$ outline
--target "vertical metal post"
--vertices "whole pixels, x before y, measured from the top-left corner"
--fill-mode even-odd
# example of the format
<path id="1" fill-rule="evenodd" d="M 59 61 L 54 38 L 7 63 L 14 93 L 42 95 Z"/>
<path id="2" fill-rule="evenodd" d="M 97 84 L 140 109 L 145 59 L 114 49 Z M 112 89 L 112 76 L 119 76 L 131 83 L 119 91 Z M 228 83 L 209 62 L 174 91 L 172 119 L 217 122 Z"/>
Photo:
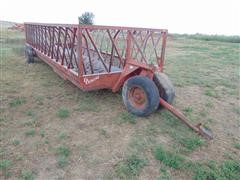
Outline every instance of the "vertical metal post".
<path id="1" fill-rule="evenodd" d="M 58 35 L 57 48 L 57 55 L 56 60 L 58 63 L 59 57 L 59 50 L 60 42 L 61 38 L 60 40 L 61 32 L 61 30 L 60 25 L 57 30 L 59 31 L 57 31 Z"/>
<path id="2" fill-rule="evenodd" d="M 55 42 L 54 43 L 55 39 L 55 27 L 54 26 L 50 29 L 52 29 L 52 45 L 51 49 L 52 47 L 51 54 L 51 58 L 53 59 L 54 52 Z"/>
<path id="3" fill-rule="evenodd" d="M 40 51 L 43 52 L 43 33 L 42 32 L 43 30 L 41 25 L 39 26 L 40 30 Z"/>
<path id="4" fill-rule="evenodd" d="M 78 25 L 77 32 L 77 54 L 78 70 L 78 77 L 82 76 L 83 74 L 83 54 L 82 50 L 83 52 L 82 45 L 82 28 L 81 30 L 80 25 Z"/>
<path id="5" fill-rule="evenodd" d="M 131 56 L 131 50 L 132 48 L 131 47 L 132 45 L 131 32 L 129 29 L 127 32 L 127 39 L 126 54 L 126 61 L 124 63 L 124 67 L 127 61 L 128 62 L 130 60 Z"/>
<path id="6" fill-rule="evenodd" d="M 48 49 L 47 56 L 52 57 L 50 56 L 51 54 L 51 50 L 52 48 L 50 47 L 54 46 L 52 44 L 52 39 L 51 26 L 47 26 L 48 38 L 49 36 L 48 40 L 49 39 Z"/>
<path id="7" fill-rule="evenodd" d="M 48 27 L 44 26 L 44 53 L 46 56 L 47 52 L 47 28 Z"/>
<path id="8" fill-rule="evenodd" d="M 160 71 L 163 72 L 164 61 L 165 53 L 166 43 L 167 35 L 167 31 L 163 31 L 165 32 L 161 32 L 163 33 L 162 37 L 163 39 L 162 40 L 162 44 L 161 55 L 159 67 Z"/>

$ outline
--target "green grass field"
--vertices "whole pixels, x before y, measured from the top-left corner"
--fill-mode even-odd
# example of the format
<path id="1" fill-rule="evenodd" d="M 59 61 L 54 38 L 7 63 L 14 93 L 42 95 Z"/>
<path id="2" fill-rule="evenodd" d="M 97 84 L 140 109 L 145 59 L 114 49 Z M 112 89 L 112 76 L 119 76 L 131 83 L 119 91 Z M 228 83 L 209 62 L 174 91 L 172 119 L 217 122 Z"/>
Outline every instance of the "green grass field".
<path id="1" fill-rule="evenodd" d="M 128 113 L 124 107 L 120 93 L 115 94 L 110 91 L 104 90 L 92 92 L 83 92 L 68 81 L 65 81 L 55 74 L 51 68 L 39 59 L 33 64 L 27 64 L 24 55 L 24 33 L 2 28 L 0 38 L 1 45 L 0 54 L 0 97 L 0 179 L 156 179 L 160 180 L 181 179 L 211 180 L 224 179 L 235 180 L 240 179 L 240 100 L 239 92 L 240 88 L 240 44 L 216 40 L 190 36 L 170 35 L 167 42 L 165 72 L 171 79 L 176 89 L 176 95 L 173 105 L 185 113 L 192 123 L 202 122 L 214 132 L 214 140 L 206 141 L 191 131 L 166 110 L 162 109 L 145 118 L 138 118 Z"/>

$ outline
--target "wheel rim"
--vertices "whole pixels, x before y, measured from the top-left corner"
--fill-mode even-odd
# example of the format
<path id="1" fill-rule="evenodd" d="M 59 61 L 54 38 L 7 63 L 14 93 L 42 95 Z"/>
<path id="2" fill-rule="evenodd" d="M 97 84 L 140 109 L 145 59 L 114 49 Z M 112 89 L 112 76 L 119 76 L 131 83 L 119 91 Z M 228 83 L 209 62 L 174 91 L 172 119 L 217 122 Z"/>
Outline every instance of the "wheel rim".
<path id="1" fill-rule="evenodd" d="M 143 89 L 141 87 L 135 86 L 136 87 L 131 87 L 133 88 L 129 89 L 128 97 L 129 101 L 134 108 L 139 109 L 143 109 L 145 106 L 147 102 L 147 98 L 145 93 Z"/>

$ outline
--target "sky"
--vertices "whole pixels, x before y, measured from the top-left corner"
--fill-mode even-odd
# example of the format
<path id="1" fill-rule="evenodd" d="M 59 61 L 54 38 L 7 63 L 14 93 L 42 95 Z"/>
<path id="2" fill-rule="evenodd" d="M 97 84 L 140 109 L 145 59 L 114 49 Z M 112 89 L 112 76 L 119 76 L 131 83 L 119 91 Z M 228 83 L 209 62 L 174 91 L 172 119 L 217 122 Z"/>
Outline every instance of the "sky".
<path id="1" fill-rule="evenodd" d="M 12 21 L 22 23 L 22 22 L 61 23 L 75 24 L 78 23 L 78 16 L 87 11 L 93 12 L 95 16 L 94 23 L 98 25 L 124 26 L 154 28 L 164 28 L 168 29 L 170 33 L 184 33 L 193 34 L 197 33 L 227 35 L 240 35 L 240 0 L 117 0 L 46 0 L 40 0 L 36 1 L 32 0 L 2 0 L 0 8 L 0 20 Z"/>

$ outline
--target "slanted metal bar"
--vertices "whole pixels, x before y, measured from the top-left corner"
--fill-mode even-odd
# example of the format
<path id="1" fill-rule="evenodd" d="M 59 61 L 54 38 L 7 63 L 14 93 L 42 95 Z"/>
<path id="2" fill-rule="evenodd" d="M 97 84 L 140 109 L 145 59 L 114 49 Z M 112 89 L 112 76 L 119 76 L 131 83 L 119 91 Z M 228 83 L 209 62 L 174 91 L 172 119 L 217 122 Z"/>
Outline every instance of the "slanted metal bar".
<path id="1" fill-rule="evenodd" d="M 48 27 L 45 26 L 43 27 L 44 31 L 44 54 L 48 53 L 47 52 L 47 33 L 46 28 Z"/>
<path id="2" fill-rule="evenodd" d="M 72 64 L 72 60 L 74 52 L 74 45 L 75 43 L 76 31 L 78 29 L 74 28 L 73 31 L 73 35 L 72 39 L 73 37 L 72 42 L 71 47 L 72 45 L 71 49 L 71 53 L 70 56 L 71 64 Z M 72 65 L 72 66 L 73 66 L 74 65 Z"/>
<path id="3" fill-rule="evenodd" d="M 157 47 L 161 38 L 161 34 L 160 36 L 158 36 L 157 42 L 154 42 L 153 34 L 151 34 L 151 37 L 152 41 L 155 54 L 157 61 L 158 65 L 159 65 L 158 61 L 159 63 L 159 58 L 156 47 Z"/>
<path id="4" fill-rule="evenodd" d="M 75 50 L 74 48 L 74 53 L 73 54 L 75 63 L 77 67 L 78 70 L 79 68 L 78 61 L 77 60 Z"/>
<path id="5" fill-rule="evenodd" d="M 148 32 L 149 33 L 148 31 L 146 35 L 143 40 L 141 35 L 141 42 L 140 49 L 143 49 L 143 53 L 144 53 L 146 46 L 149 36 Z M 140 51 L 138 49 L 137 52 L 134 57 L 135 58 L 136 58 Z M 142 59 L 141 60 L 142 62 Z"/>
<path id="6" fill-rule="evenodd" d="M 67 63 L 65 53 L 66 46 L 67 34 L 68 29 L 66 28 L 65 27 L 64 41 L 62 54 L 61 65 L 64 65 L 64 60 L 66 61 L 66 65 Z"/>
<path id="7" fill-rule="evenodd" d="M 92 75 L 94 73 L 92 63 L 91 55 L 89 49 L 88 42 L 86 37 L 83 33 L 82 36 L 84 39 L 86 44 L 86 48 L 88 53 L 88 58 L 91 70 Z M 84 62 L 83 63 L 85 71 L 85 75 L 86 73 L 86 71 Z M 84 59 L 82 60 L 84 61 Z"/>
<path id="8" fill-rule="evenodd" d="M 51 41 L 50 40 L 49 29 L 50 28 L 46 26 L 45 29 L 46 27 L 46 55 L 49 56 L 50 44 Z"/>
<path id="9" fill-rule="evenodd" d="M 48 48 L 48 54 L 46 54 L 50 57 L 51 57 L 52 45 L 53 47 L 52 42 L 53 42 L 52 39 L 52 29 L 51 31 L 52 27 L 48 27 L 48 35 L 49 39 Z"/>
<path id="10" fill-rule="evenodd" d="M 109 73 L 111 68 L 112 63 L 113 53 L 114 53 L 113 48 L 114 48 L 119 58 L 121 66 L 122 64 L 123 66 L 123 61 L 115 44 L 115 39 L 119 33 L 120 31 L 119 29 L 114 36 L 114 38 L 112 38 L 112 37 L 109 30 L 107 30 L 107 32 L 109 36 L 112 43 L 112 49 L 110 62 L 109 69 Z"/>
<path id="11" fill-rule="evenodd" d="M 59 57 L 59 49 L 61 38 L 60 40 L 61 33 L 61 29 L 59 26 L 57 30 L 59 31 L 57 31 L 58 33 L 57 49 L 57 55 L 56 60 L 58 63 Z"/>
<path id="12" fill-rule="evenodd" d="M 85 30 L 91 42 L 94 47 L 95 50 L 100 58 L 101 61 L 106 71 L 109 72 L 105 63 L 104 64 L 104 60 L 101 54 L 96 46 L 96 45 L 93 40 L 88 30 L 86 28 Z"/>
<path id="13" fill-rule="evenodd" d="M 131 38 L 132 38 L 134 43 L 137 47 L 139 52 L 140 52 L 141 55 L 143 60 L 144 60 L 145 63 L 147 63 L 145 56 L 142 51 L 140 47 L 136 41 L 132 34 L 130 34 Z"/>
<path id="14" fill-rule="evenodd" d="M 52 48 L 51 44 L 52 46 L 52 40 L 51 27 L 47 27 L 48 41 L 49 41 L 47 49 L 48 49 L 47 52 L 47 56 L 50 56 L 51 52 L 51 46 Z"/>
<path id="15" fill-rule="evenodd" d="M 67 38 L 66 41 L 66 48 L 65 59 L 67 63 L 67 67 L 70 68 L 74 67 L 73 66 L 71 56 L 72 42 L 72 38 L 70 34 L 68 33 L 71 32 L 72 34 L 72 30 L 70 29 L 68 29 L 67 37 L 65 38 Z"/>
<path id="16" fill-rule="evenodd" d="M 36 34 L 35 32 L 36 36 L 36 47 L 39 51 L 40 49 L 40 37 L 39 30 L 39 26 L 35 26 Z"/>
<path id="17" fill-rule="evenodd" d="M 59 28 L 58 27 L 54 27 L 54 37 L 55 41 L 54 46 L 54 60 L 55 58 L 57 62 L 57 58 L 58 54 L 57 55 L 58 51 L 58 44 L 59 36 L 58 38 L 59 34 L 59 30 L 58 32 Z"/>
<path id="18" fill-rule="evenodd" d="M 43 54 L 44 48 L 44 40 L 43 35 L 44 37 L 43 32 L 43 26 L 40 26 L 41 32 L 41 51 Z"/>

